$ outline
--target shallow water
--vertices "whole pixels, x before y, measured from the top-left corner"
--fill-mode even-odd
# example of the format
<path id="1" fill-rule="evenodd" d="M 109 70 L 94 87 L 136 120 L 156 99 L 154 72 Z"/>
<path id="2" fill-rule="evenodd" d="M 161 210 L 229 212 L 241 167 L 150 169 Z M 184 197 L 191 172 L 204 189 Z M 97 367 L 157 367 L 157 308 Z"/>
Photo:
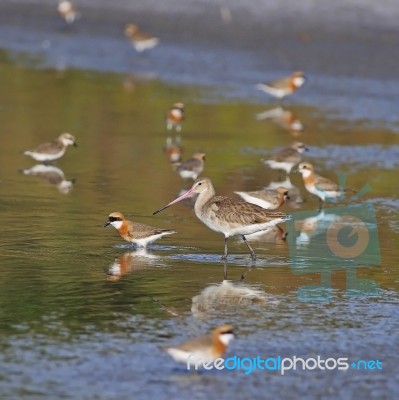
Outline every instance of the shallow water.
<path id="1" fill-rule="evenodd" d="M 2 217 L 0 268 L 2 276 L 0 283 L 0 398 L 69 398 L 90 399 L 194 397 L 264 398 L 266 391 L 277 398 L 309 397 L 318 398 L 394 398 L 399 372 L 394 349 L 399 345 L 398 330 L 399 278 L 398 263 L 399 225 L 397 182 L 399 139 L 394 127 L 398 119 L 379 119 L 384 115 L 383 104 L 376 101 L 378 118 L 356 118 L 331 115 L 330 109 L 311 101 L 287 103 L 283 107 L 296 115 L 304 126 L 303 132 L 287 131 L 281 122 L 257 119 L 255 115 L 274 108 L 277 104 L 233 99 L 230 92 L 198 85 L 178 85 L 148 76 L 76 69 L 39 69 L 29 56 L 22 59 L 13 52 L 0 52 L 0 185 Z M 272 235 L 251 240 L 259 260 L 253 266 L 243 243 L 232 238 L 227 266 L 220 262 L 224 239 L 201 224 L 187 205 L 177 205 L 153 217 L 151 213 L 191 185 L 176 174 L 163 152 L 167 136 L 163 118 L 165 110 L 178 99 L 187 105 L 187 117 L 181 135 L 185 159 L 199 149 L 207 155 L 204 175 L 211 178 L 218 193 L 233 196 L 234 190 L 253 190 L 280 180 L 279 174 L 263 166 L 259 160 L 295 140 L 303 140 L 311 149 L 306 155 L 321 174 L 336 180 L 346 175 L 347 187 L 361 189 L 368 183 L 372 189 L 344 207 L 369 204 L 376 210 L 376 220 L 366 221 L 370 232 L 377 234 L 364 265 L 330 263 L 323 256 L 323 236 L 332 219 L 344 211 L 334 203 L 322 215 L 316 212 L 318 201 L 305 191 L 299 175 L 289 175 L 303 202 L 284 206 L 284 210 L 291 213 L 308 212 L 307 231 L 290 232 L 285 242 Z M 199 335 L 222 323 L 233 323 L 239 335 L 229 349 L 228 356 L 261 357 L 348 357 L 351 361 L 377 359 L 383 362 L 383 371 L 290 371 L 282 377 L 278 371 L 227 371 L 192 374 L 175 365 L 158 347 Z M 65 156 L 54 164 L 70 183 L 68 189 L 35 176 L 23 175 L 19 170 L 31 168 L 36 163 L 20 152 L 52 138 L 66 130 L 77 136 L 78 148 L 69 148 Z M 102 228 L 110 211 L 121 211 L 131 220 L 179 231 L 141 251 L 123 242 L 113 228 Z"/>

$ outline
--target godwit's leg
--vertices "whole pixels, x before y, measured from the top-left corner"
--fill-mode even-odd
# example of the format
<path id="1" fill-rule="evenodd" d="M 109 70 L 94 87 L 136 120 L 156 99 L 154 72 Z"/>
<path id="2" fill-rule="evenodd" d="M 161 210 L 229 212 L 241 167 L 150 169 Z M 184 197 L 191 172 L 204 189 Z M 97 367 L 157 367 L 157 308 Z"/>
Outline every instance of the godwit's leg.
<path id="1" fill-rule="evenodd" d="M 256 256 L 254 251 L 247 241 L 244 235 L 242 235 L 242 238 L 247 246 L 250 252 L 252 260 L 254 261 L 256 260 Z"/>
<path id="2" fill-rule="evenodd" d="M 228 237 L 225 237 L 224 242 L 225 243 L 224 248 L 224 253 L 222 257 L 222 260 L 227 260 L 228 250 Z"/>
<path id="3" fill-rule="evenodd" d="M 319 211 L 322 210 L 323 206 L 323 201 L 320 197 L 319 199 Z"/>
<path id="4" fill-rule="evenodd" d="M 251 264 L 241 276 L 240 280 L 244 280 L 244 279 L 248 272 L 250 272 L 252 269 L 254 264 Z"/>

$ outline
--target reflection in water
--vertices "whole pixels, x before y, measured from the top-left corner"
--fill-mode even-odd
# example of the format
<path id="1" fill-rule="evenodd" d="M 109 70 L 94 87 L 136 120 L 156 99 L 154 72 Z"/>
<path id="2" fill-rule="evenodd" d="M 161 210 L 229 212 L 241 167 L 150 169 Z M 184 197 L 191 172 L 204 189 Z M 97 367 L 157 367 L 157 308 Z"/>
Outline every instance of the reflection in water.
<path id="1" fill-rule="evenodd" d="M 182 157 L 183 149 L 181 142 L 181 138 L 182 137 L 178 136 L 174 139 L 173 140 L 171 136 L 166 139 L 165 147 L 164 145 L 164 151 L 170 163 L 179 163 L 182 161 Z"/>
<path id="2" fill-rule="evenodd" d="M 256 232 L 252 234 L 248 235 L 246 235 L 247 240 L 254 241 L 256 241 L 266 243 L 280 243 L 278 244 L 285 243 L 285 242 L 287 234 L 280 226 L 277 225 L 267 230 Z"/>
<path id="3" fill-rule="evenodd" d="M 372 296 L 378 295 L 379 291 L 378 284 L 373 280 L 357 278 L 357 267 L 374 267 L 380 265 L 381 260 L 376 218 L 374 211 L 370 206 L 362 204 L 355 204 L 322 210 L 316 213 L 311 211 L 295 213 L 294 218 L 287 226 L 289 233 L 288 237 L 291 262 L 291 270 L 297 275 L 310 274 L 320 274 L 320 284 L 304 285 L 298 289 L 298 298 L 303 301 L 330 301 L 332 290 L 332 272 L 337 271 L 344 271 L 346 276 L 345 284 L 347 293 L 351 295 Z"/>
<path id="4" fill-rule="evenodd" d="M 135 251 L 130 251 L 125 253 L 120 256 L 108 267 L 107 272 L 107 280 L 113 281 L 117 281 L 121 279 L 124 275 L 128 274 L 134 271 L 145 269 L 152 265 L 152 263 L 160 257 L 150 253 L 144 248 L 140 248 Z"/>
<path id="5" fill-rule="evenodd" d="M 67 194 L 71 191 L 75 182 L 75 179 L 70 180 L 66 180 L 64 173 L 61 169 L 52 165 L 38 164 L 30 168 L 20 170 L 21 173 L 28 176 L 36 176 L 41 178 L 49 183 L 49 184 L 56 185 L 60 193 Z"/>
<path id="6" fill-rule="evenodd" d="M 237 306 L 244 307 L 250 306 L 256 304 L 269 304 L 272 300 L 261 289 L 251 286 L 240 281 L 232 281 L 225 279 L 219 284 L 213 284 L 205 288 L 197 295 L 192 298 L 192 305 L 191 310 L 194 317 L 199 318 L 204 317 L 214 312 L 236 312 Z"/>
<path id="7" fill-rule="evenodd" d="M 331 214 L 328 218 L 323 210 L 322 210 L 314 215 L 310 215 L 310 216 L 299 221 L 295 221 L 295 227 L 298 234 L 296 238 L 296 242 L 297 246 L 306 246 L 311 242 L 312 237 L 325 232 L 328 226 L 335 217 L 335 214 Z"/>
<path id="8" fill-rule="evenodd" d="M 299 136 L 303 132 L 304 128 L 301 122 L 294 113 L 288 110 L 281 107 L 278 107 L 256 114 L 256 120 L 269 120 L 276 124 L 287 131 L 294 136 Z"/>
<path id="9" fill-rule="evenodd" d="M 307 216 L 294 221 L 295 227 L 296 239 L 295 239 L 297 246 L 309 246 L 313 238 L 316 242 L 325 243 L 328 237 L 333 237 L 337 244 L 343 240 L 347 246 L 348 251 L 358 238 L 362 236 L 362 228 L 366 229 L 368 237 L 377 231 L 377 225 L 370 222 L 366 222 L 361 221 L 354 215 L 349 214 L 354 211 L 356 206 L 342 206 L 344 207 L 323 209 L 313 212 L 302 212 Z M 357 205 L 357 208 L 362 212 L 362 205 Z M 344 235 L 344 231 L 350 229 L 351 231 Z M 349 253 L 347 256 L 348 259 L 353 258 Z"/>
<path id="10" fill-rule="evenodd" d="M 135 72 L 136 73 L 130 73 L 125 76 L 122 82 L 123 87 L 126 91 L 131 93 L 135 92 L 139 85 L 155 79 L 156 75 L 153 74 L 148 72 L 143 73 L 139 73 Z"/>

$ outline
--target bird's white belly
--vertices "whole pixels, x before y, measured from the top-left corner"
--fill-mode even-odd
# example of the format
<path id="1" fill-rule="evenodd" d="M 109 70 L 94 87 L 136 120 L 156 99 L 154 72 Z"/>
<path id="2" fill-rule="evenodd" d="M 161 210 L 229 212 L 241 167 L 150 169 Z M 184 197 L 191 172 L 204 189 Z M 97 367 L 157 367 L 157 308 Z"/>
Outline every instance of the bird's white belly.
<path id="1" fill-rule="evenodd" d="M 189 352 L 175 348 L 169 348 L 165 350 L 168 352 L 168 353 L 175 361 L 183 363 L 189 363 L 191 367 L 195 367 L 197 365 L 200 369 L 204 363 L 214 361 L 215 357 L 210 350 L 206 350 Z"/>
<path id="2" fill-rule="evenodd" d="M 268 160 L 264 162 L 272 168 L 273 169 L 279 169 L 284 170 L 288 173 L 290 172 L 294 164 L 295 163 L 287 162 L 280 162 L 272 160 Z"/>
<path id="3" fill-rule="evenodd" d="M 190 178 L 194 180 L 197 179 L 198 175 L 198 173 L 194 171 L 185 170 L 181 170 L 180 172 L 179 170 L 179 175 L 184 179 L 190 179 Z"/>
<path id="4" fill-rule="evenodd" d="M 236 192 L 238 195 L 242 197 L 245 201 L 259 206 L 265 209 L 270 209 L 275 208 L 274 205 L 266 200 L 256 197 L 244 192 Z"/>
<path id="5" fill-rule="evenodd" d="M 26 151 L 24 154 L 31 156 L 33 158 L 38 161 L 49 161 L 57 159 L 63 156 L 65 152 L 65 149 L 64 149 L 60 151 L 60 152 L 52 154 L 40 153 L 32 151 Z"/>
<path id="6" fill-rule="evenodd" d="M 211 229 L 217 232 L 223 233 L 225 237 L 229 237 L 239 235 L 245 235 L 257 232 L 274 226 L 279 223 L 284 222 L 284 218 L 278 218 L 264 223 L 243 225 L 242 223 L 237 221 L 236 223 L 222 220 L 223 219 L 210 218 L 206 216 L 200 215 L 197 214 L 198 218 L 206 225 Z"/>
<path id="7" fill-rule="evenodd" d="M 305 185 L 306 189 L 311 193 L 315 195 L 320 198 L 320 199 L 324 201 L 326 197 L 325 192 L 319 189 L 318 189 L 313 185 Z"/>

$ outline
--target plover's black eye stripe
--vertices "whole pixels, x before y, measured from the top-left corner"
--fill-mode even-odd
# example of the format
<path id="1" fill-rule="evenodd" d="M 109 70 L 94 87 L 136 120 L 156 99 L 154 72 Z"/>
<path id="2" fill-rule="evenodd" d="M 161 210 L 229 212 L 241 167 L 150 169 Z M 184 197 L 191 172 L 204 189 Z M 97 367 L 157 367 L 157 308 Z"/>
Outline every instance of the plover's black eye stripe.
<path id="1" fill-rule="evenodd" d="M 117 221 L 121 221 L 121 218 L 119 217 L 109 217 L 109 221 L 112 222 Z"/>

